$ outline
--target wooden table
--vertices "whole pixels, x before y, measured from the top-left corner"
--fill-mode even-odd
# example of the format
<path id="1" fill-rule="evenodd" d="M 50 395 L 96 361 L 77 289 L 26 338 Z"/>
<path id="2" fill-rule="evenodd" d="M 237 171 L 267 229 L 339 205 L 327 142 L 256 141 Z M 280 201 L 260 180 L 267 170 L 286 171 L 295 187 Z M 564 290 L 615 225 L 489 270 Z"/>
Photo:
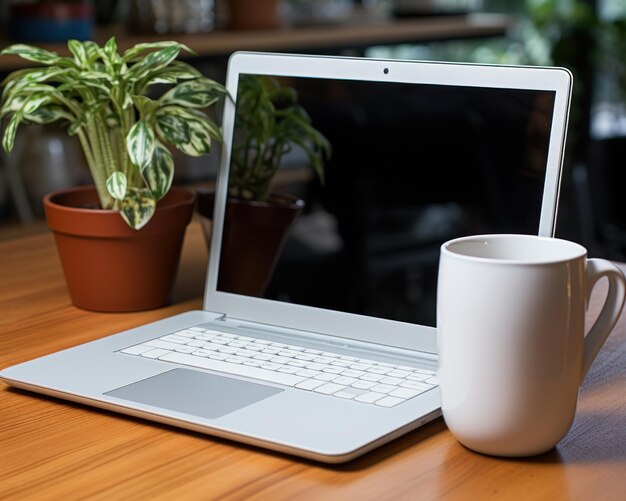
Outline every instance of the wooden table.
<path id="1" fill-rule="evenodd" d="M 0 386 L 0 499 L 75 499 L 88 497 L 98 499 L 313 499 L 318 500 L 411 499 L 514 499 L 579 500 L 624 499 L 626 482 L 626 322 L 623 318 L 599 355 L 582 388 L 576 420 L 568 436 L 549 454 L 525 460 L 503 460 L 475 454 L 455 442 L 441 418 L 355 461 L 341 466 L 327 466 L 105 411 Z M 174 305 L 154 311 L 129 314 L 98 314 L 75 309 L 69 302 L 50 233 L 0 243 L 0 367 L 11 365 L 189 309 L 199 308 L 207 253 L 198 221 L 188 228 Z M 597 312 L 602 299 L 596 294 L 589 310 Z"/>

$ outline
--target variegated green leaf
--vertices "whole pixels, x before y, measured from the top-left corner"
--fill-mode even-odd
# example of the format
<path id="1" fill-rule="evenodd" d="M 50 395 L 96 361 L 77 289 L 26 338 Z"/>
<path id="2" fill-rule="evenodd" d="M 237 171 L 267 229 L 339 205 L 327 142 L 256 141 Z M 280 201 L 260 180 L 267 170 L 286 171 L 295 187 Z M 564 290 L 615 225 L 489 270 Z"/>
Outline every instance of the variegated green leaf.
<path id="1" fill-rule="evenodd" d="M 127 179 L 124 173 L 119 171 L 114 171 L 109 177 L 106 182 L 106 186 L 109 193 L 113 198 L 118 200 L 122 200 L 126 197 L 127 187 Z"/>
<path id="2" fill-rule="evenodd" d="M 103 48 L 104 53 L 110 62 L 113 63 L 119 62 L 121 59 L 119 55 L 118 50 L 117 42 L 115 37 L 111 37 L 105 44 Z"/>
<path id="3" fill-rule="evenodd" d="M 174 84 L 179 80 L 188 80 L 202 77 L 201 72 L 187 63 L 180 61 L 173 61 L 170 65 L 157 71 L 153 72 L 150 74 L 146 83 L 147 86 L 158 83 Z"/>
<path id="4" fill-rule="evenodd" d="M 151 160 L 155 146 L 155 139 L 154 132 L 150 126 L 144 121 L 140 120 L 132 127 L 126 139 L 127 150 L 129 154 L 132 163 L 141 169 L 148 165 Z"/>
<path id="5" fill-rule="evenodd" d="M 162 138 L 173 144 L 189 143 L 191 139 L 190 133 L 190 128 L 187 122 L 177 114 L 167 112 L 167 108 L 162 111 L 164 112 L 158 112 L 156 117 L 157 131 Z"/>
<path id="6" fill-rule="evenodd" d="M 156 201 L 151 192 L 146 188 L 130 188 L 121 204 L 120 213 L 129 226 L 137 230 L 141 229 L 152 217 L 156 209 Z"/>
<path id="7" fill-rule="evenodd" d="M 133 102 L 135 106 L 139 112 L 141 117 L 146 117 L 154 112 L 159 106 L 158 102 L 151 99 L 146 96 L 133 96 Z"/>
<path id="8" fill-rule="evenodd" d="M 18 126 L 22 120 L 22 114 L 17 111 L 9 122 L 4 132 L 3 139 L 3 147 L 6 152 L 9 153 L 12 151 Z"/>
<path id="9" fill-rule="evenodd" d="M 184 153 L 191 156 L 202 156 L 210 153 L 212 139 L 222 140 L 221 129 L 203 113 L 196 110 L 187 109 L 179 106 L 168 106 L 161 109 L 157 115 L 157 120 L 161 117 L 161 113 L 165 113 L 176 116 L 187 124 L 189 128 L 189 134 L 190 140 L 186 142 L 174 143 L 177 148 Z"/>
<path id="10" fill-rule="evenodd" d="M 77 65 L 78 66 L 85 69 L 89 67 L 89 61 L 87 51 L 85 45 L 81 42 L 77 40 L 72 39 L 67 42 L 68 48 L 72 54 Z"/>
<path id="11" fill-rule="evenodd" d="M 52 67 L 36 68 L 30 68 L 16 71 L 11 73 L 1 84 L 4 88 L 3 95 L 7 95 L 15 87 L 22 87 L 36 83 L 40 83 L 51 80 L 54 81 L 62 81 L 61 76 L 71 73 L 74 70 L 53 66 Z"/>
<path id="12" fill-rule="evenodd" d="M 3 49 L 0 53 L 0 55 L 15 55 L 27 60 L 48 65 L 57 64 L 63 59 L 56 53 L 32 46 L 23 44 L 15 44 Z"/>
<path id="13" fill-rule="evenodd" d="M 125 51 L 122 57 L 123 61 L 127 62 L 131 62 L 138 58 L 144 51 L 152 50 L 176 47 L 180 50 L 184 50 L 190 53 L 195 53 L 194 51 L 185 45 L 174 41 L 163 41 L 159 42 L 154 42 L 138 44 L 131 48 Z"/>
<path id="14" fill-rule="evenodd" d="M 16 112 L 22 109 L 24 103 L 28 98 L 28 96 L 20 95 L 6 101 L 3 106 L 0 110 L 0 118 L 1 118 L 10 113 Z"/>
<path id="15" fill-rule="evenodd" d="M 181 83 L 169 91 L 160 99 L 161 103 L 165 105 L 174 104 L 186 107 L 197 108 L 204 108 L 216 103 L 226 92 L 225 88 L 221 85 L 214 81 L 206 78 L 197 79 Z"/>
<path id="16" fill-rule="evenodd" d="M 24 104 L 21 111 L 25 114 L 31 114 L 35 112 L 38 108 L 49 103 L 51 98 L 48 94 L 38 93 L 39 94 L 34 94 L 27 99 Z"/>
<path id="17" fill-rule="evenodd" d="M 159 200 L 169 191 L 172 183 L 174 172 L 174 162 L 171 153 L 159 142 L 155 148 L 152 160 L 141 172 L 142 176 L 148 187 L 156 199 Z"/>
<path id="18" fill-rule="evenodd" d="M 74 116 L 61 106 L 57 105 L 50 105 L 46 106 L 42 106 L 33 112 L 28 114 L 24 114 L 24 120 L 38 124 L 45 124 L 52 123 L 58 120 L 65 119 L 70 121 L 74 120 Z"/>
<path id="19" fill-rule="evenodd" d="M 141 61 L 134 64 L 129 70 L 127 74 L 127 79 L 132 82 L 140 80 L 148 76 L 152 72 L 160 69 L 166 66 L 174 60 L 178 55 L 181 48 L 175 45 L 147 54 Z"/>

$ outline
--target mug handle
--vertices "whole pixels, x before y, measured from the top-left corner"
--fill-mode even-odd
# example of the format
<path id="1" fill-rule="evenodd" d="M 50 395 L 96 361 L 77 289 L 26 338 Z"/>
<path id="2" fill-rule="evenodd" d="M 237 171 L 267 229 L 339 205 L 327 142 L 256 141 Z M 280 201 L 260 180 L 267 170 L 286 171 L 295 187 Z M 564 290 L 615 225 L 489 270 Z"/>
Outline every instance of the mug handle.
<path id="1" fill-rule="evenodd" d="M 586 263 L 587 289 L 587 305 L 589 304 L 591 293 L 595 285 L 600 278 L 605 277 L 609 280 L 609 289 L 607 297 L 598 318 L 584 339 L 583 364 L 581 382 L 585 377 L 594 360 L 618 319 L 622 310 L 626 296 L 626 281 L 621 270 L 611 263 L 603 259 L 588 259 Z"/>

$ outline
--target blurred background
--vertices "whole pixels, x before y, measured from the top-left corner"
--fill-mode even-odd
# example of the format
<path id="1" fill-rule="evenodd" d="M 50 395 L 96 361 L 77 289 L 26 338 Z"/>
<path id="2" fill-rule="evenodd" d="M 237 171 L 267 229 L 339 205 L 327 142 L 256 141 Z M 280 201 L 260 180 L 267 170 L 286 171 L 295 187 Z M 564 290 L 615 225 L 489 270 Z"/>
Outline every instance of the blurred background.
<path id="1" fill-rule="evenodd" d="M 198 54 L 188 59 L 206 75 L 223 83 L 228 56 L 238 50 L 252 50 L 425 60 L 565 66 L 574 74 L 575 84 L 558 223 L 557 235 L 584 243 L 592 255 L 626 261 L 626 203 L 622 203 L 626 176 L 626 13 L 624 0 L 96 0 L 5 0 L 0 3 L 0 48 L 16 42 L 37 44 L 64 54 L 67 39 L 91 39 L 101 42 L 115 34 L 122 49 L 142 41 L 176 39 L 194 48 Z M 0 156 L 0 240 L 43 229 L 41 197 L 52 190 L 90 182 L 79 145 L 58 126 L 21 127 L 13 154 Z M 208 158 L 194 159 L 182 156 L 176 158 L 176 184 L 193 187 L 211 185 L 220 159 L 218 149 Z M 2 78 L 28 63 L 12 57 L 1 57 L 0 74 Z"/>

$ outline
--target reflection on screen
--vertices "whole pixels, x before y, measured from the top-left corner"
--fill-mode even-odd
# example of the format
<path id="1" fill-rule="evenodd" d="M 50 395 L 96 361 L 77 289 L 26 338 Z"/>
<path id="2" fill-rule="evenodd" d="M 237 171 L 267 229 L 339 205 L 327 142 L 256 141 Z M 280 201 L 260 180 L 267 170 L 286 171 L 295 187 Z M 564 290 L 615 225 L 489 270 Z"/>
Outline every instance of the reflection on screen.
<path id="1" fill-rule="evenodd" d="M 282 159 L 280 171 L 274 180 L 273 191 L 303 199 L 304 207 L 285 217 L 272 212 L 270 227 L 262 226 L 261 216 L 243 212 L 234 199 L 227 209 L 217 290 L 262 297 L 273 300 L 435 326 L 436 285 L 439 247 L 444 241 L 459 236 L 491 232 L 537 233 L 554 103 L 554 92 L 436 85 L 426 85 L 279 77 L 281 85 L 295 90 L 314 127 L 333 145 L 330 159 L 325 162 L 323 183 L 312 171 L 306 154 L 296 146 Z M 282 217 L 293 220 L 286 233 L 285 242 L 275 259 L 272 251 L 262 249 Z M 246 278 L 254 278 L 258 284 L 250 286 L 228 278 L 237 271 Z M 243 243 L 231 234 L 241 225 L 247 240 Z M 234 143 L 242 136 L 236 127 Z"/>

